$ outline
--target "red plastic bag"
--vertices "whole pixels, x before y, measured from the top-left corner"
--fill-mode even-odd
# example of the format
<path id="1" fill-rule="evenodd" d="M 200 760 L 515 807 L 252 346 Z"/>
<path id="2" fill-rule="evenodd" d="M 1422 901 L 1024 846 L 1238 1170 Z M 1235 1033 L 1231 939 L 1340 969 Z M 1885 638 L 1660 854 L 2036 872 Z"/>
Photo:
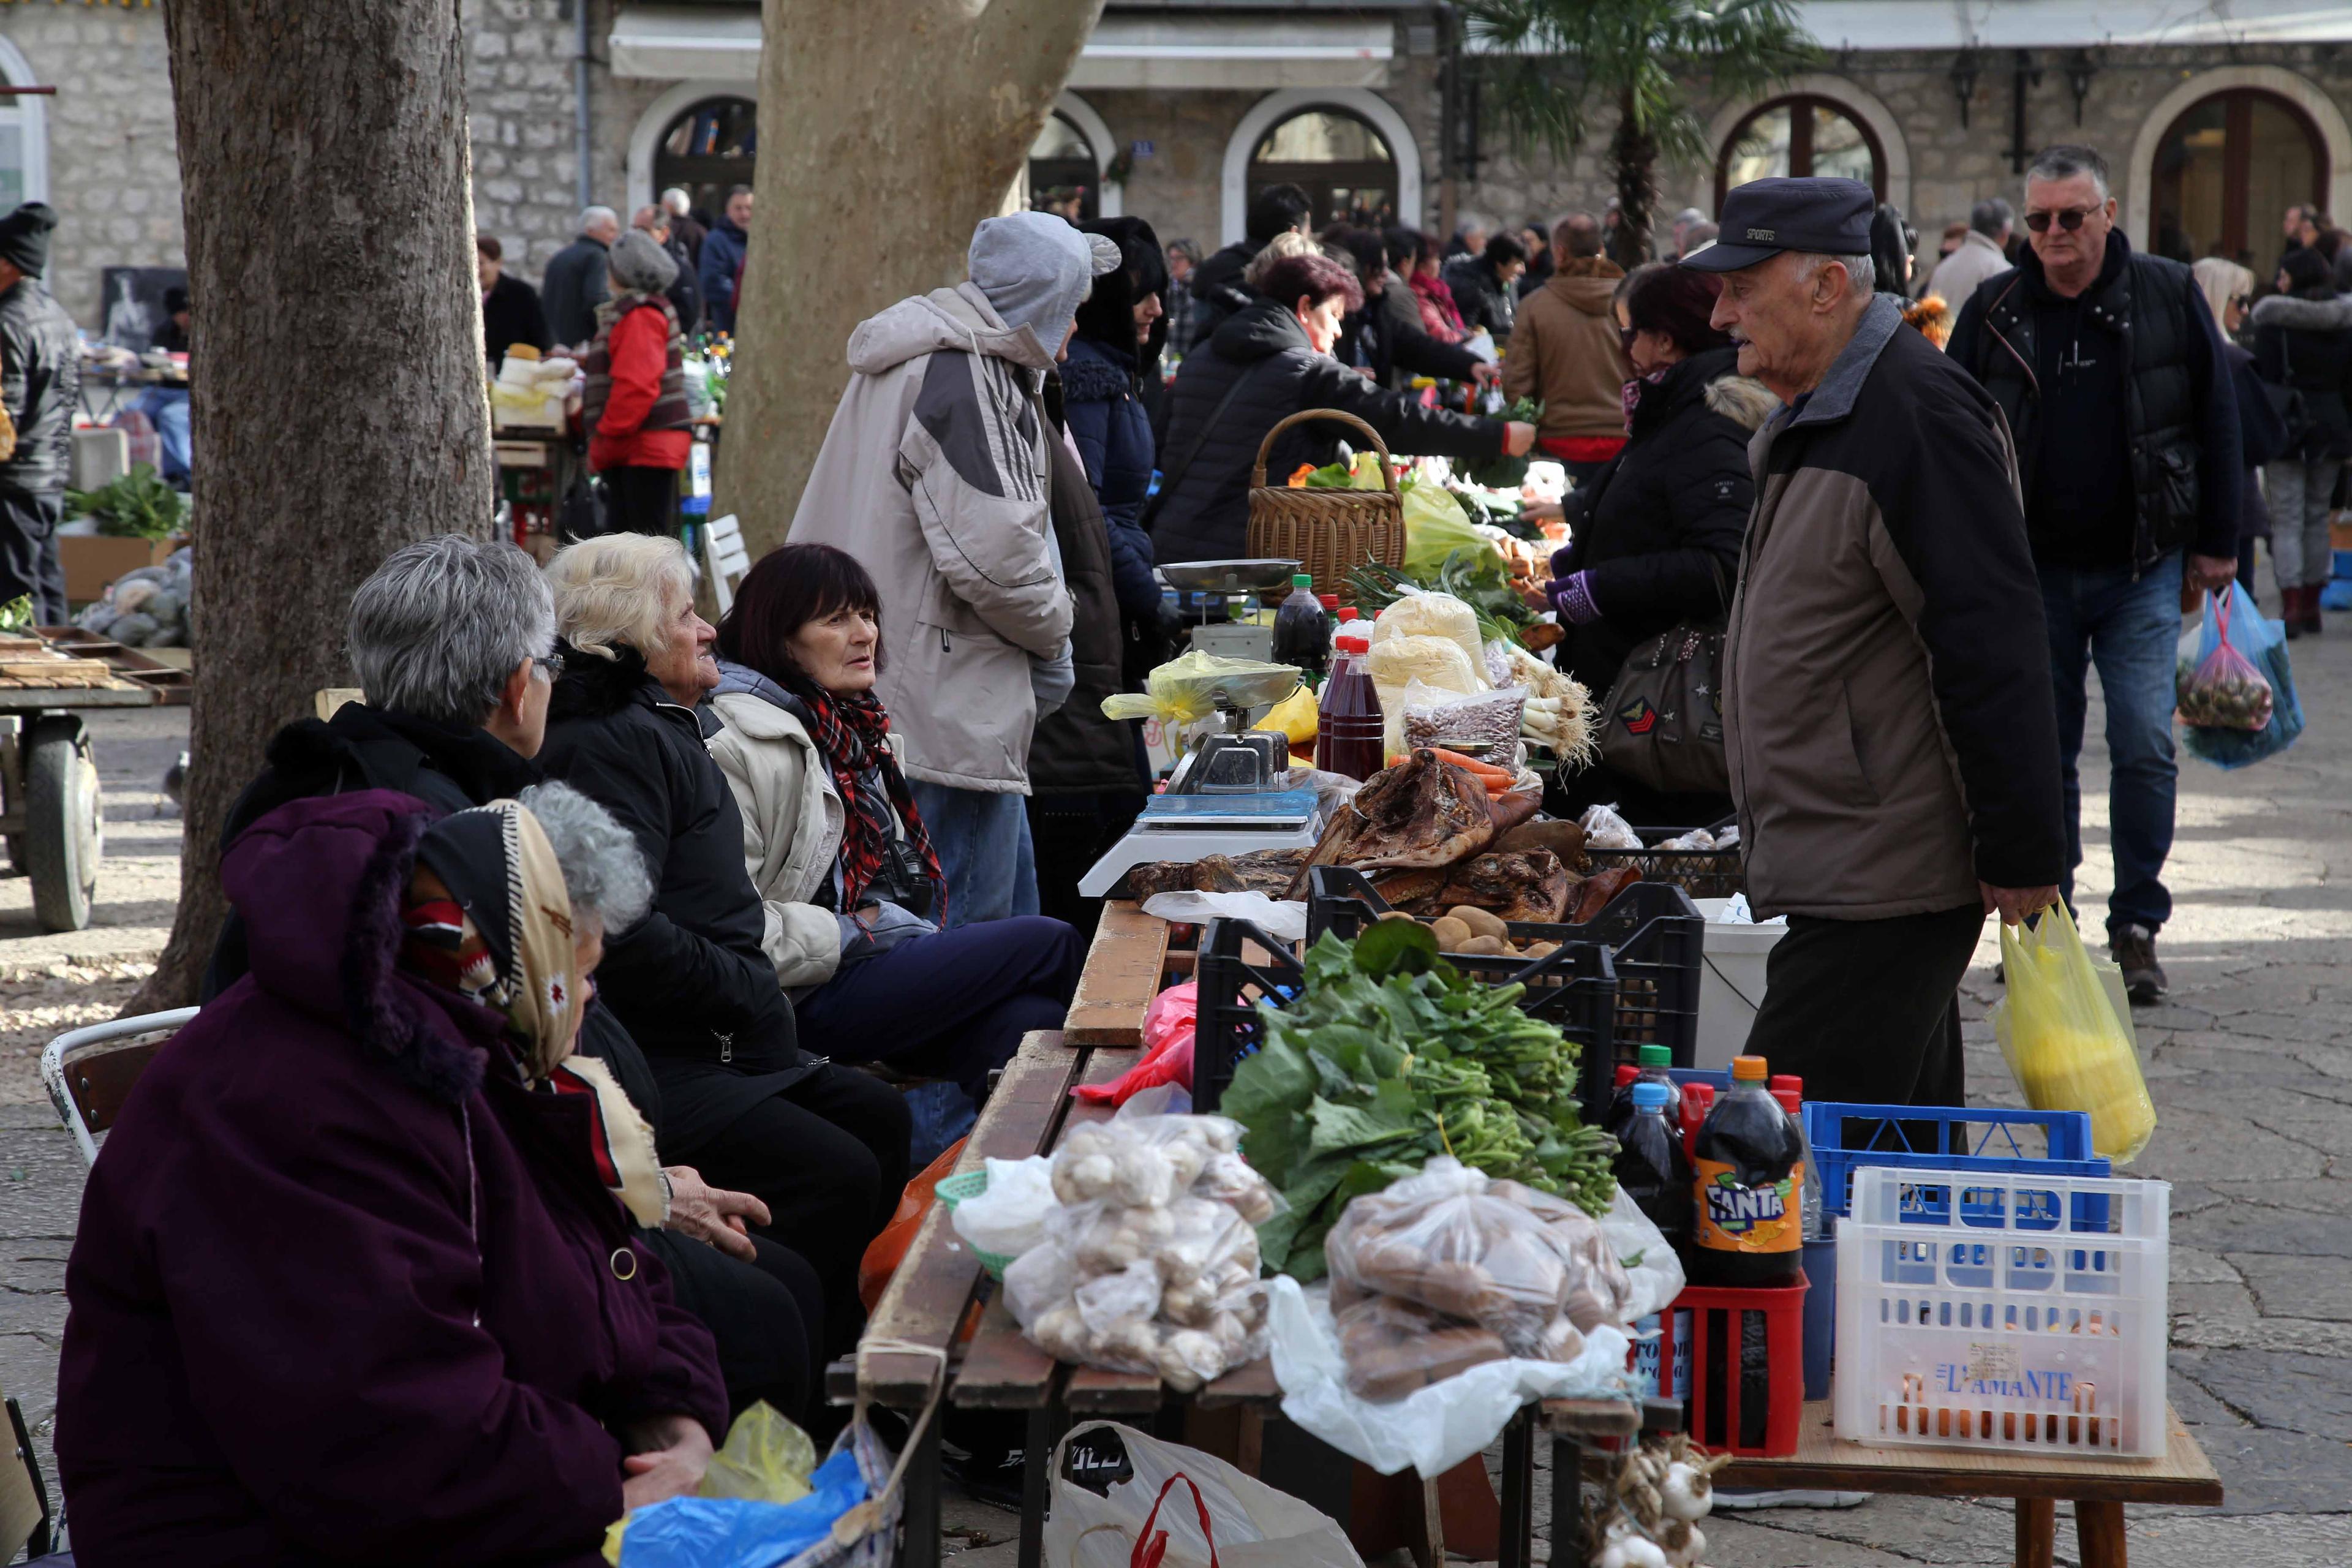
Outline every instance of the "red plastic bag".
<path id="1" fill-rule="evenodd" d="M 905 1187 L 889 1224 L 867 1247 L 859 1265 L 859 1297 L 869 1314 L 878 1302 L 936 1199 L 936 1184 L 953 1173 L 968 1139 L 957 1141 Z"/>
<path id="2" fill-rule="evenodd" d="M 1144 1053 L 1132 1068 L 1109 1085 L 1080 1085 L 1071 1092 L 1083 1102 L 1124 1105 L 1129 1098 L 1146 1089 L 1171 1083 L 1191 1090 L 1198 1001 L 1196 983 L 1187 982 L 1163 990 L 1149 1005 L 1142 1028 Z"/>
<path id="3" fill-rule="evenodd" d="M 2275 695 L 2268 679 L 2230 639 L 2230 618 L 2233 595 L 2217 595 L 2210 613 L 2217 636 L 2210 651 L 2176 688 L 2177 709 L 2181 721 L 2189 727 L 2261 731 L 2270 726 Z"/>

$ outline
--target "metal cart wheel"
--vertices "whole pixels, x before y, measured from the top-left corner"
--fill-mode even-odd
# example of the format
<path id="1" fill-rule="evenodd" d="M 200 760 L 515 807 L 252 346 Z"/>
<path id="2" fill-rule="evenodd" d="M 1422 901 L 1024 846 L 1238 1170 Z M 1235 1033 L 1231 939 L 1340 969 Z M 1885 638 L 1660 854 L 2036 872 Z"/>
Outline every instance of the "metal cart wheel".
<path id="1" fill-rule="evenodd" d="M 44 931 L 55 932 L 84 929 L 89 923 L 102 847 L 102 821 L 99 777 L 91 741 L 79 718 L 47 717 L 34 724 L 25 744 L 26 814 L 25 850 L 37 917 Z"/>

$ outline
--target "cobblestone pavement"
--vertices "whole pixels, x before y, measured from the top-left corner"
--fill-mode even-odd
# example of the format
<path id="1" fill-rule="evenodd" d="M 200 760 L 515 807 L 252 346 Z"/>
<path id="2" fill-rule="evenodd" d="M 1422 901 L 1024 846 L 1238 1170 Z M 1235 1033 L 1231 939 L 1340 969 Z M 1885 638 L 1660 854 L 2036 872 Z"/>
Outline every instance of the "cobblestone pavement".
<path id="1" fill-rule="evenodd" d="M 2220 1510 L 2130 1509 L 2131 1557 L 2137 1568 L 2210 1568 L 2217 1563 L 2317 1568 L 2352 1563 L 2352 800 L 2335 781 L 2352 775 L 2352 636 L 2333 635 L 2294 649 L 2310 731 L 2286 757 L 2233 774 L 2184 759 L 2177 844 L 2168 875 L 2177 907 L 2161 945 L 2173 994 L 2136 1019 L 2161 1126 L 2133 1173 L 2173 1182 L 2171 1399 L 2220 1469 L 2229 1498 Z M 68 938 L 37 934 L 22 879 L 0 879 L 0 1384 L 23 1401 L 47 1465 L 64 1264 L 80 1186 L 81 1164 L 44 1102 L 31 1065 L 47 1034 L 119 1007 L 163 937 L 176 885 L 178 821 L 155 787 L 184 736 L 184 710 L 100 718 L 98 730 L 110 835 L 97 925 Z M 1997 1566 L 2011 1560 L 2008 1505 L 1885 1497 L 1848 1511 L 1788 1510 L 1711 1521 L 1709 1560 L 1722 1568 L 1868 1568 L 1913 1563 Z M 2016 1102 L 1983 1010 L 1998 994 L 1988 941 L 1966 986 L 1971 1095 L 1980 1103 Z M 971 1568 L 1013 1563 L 1011 1515 L 952 1493 L 946 1503 L 947 1548 Z M 2088 794 L 2082 902 L 2095 917 L 2107 890 L 2103 748 L 2094 740 L 2084 760 Z M 2060 1510 L 2059 1561 L 2076 1562 L 2072 1521 Z M 1549 1474 L 1538 1474 L 1538 1519 L 1548 1517 Z"/>

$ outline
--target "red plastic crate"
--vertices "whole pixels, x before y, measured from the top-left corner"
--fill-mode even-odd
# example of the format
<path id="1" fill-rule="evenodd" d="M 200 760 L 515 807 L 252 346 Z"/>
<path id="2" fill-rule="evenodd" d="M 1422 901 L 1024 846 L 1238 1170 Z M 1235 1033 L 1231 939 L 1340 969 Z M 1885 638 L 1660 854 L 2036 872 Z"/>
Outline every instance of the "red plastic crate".
<path id="1" fill-rule="evenodd" d="M 1660 1396 L 1685 1401 L 1685 1428 L 1694 1443 L 1712 1452 L 1728 1452 L 1743 1458 L 1777 1458 L 1796 1452 L 1803 1403 L 1802 1310 L 1808 1285 L 1801 1283 L 1772 1289 L 1687 1288 L 1656 1321 L 1659 1330 L 1655 1363 Z M 1759 1318 L 1769 1391 L 1759 1443 L 1740 1441 L 1744 1422 L 1740 1355 L 1746 1318 Z M 1710 1375 L 1717 1345 L 1723 1345 L 1721 1371 Z M 1686 1326 L 1690 1343 L 1680 1345 L 1677 1334 Z M 1636 1346 L 1636 1355 L 1647 1359 L 1644 1348 Z"/>

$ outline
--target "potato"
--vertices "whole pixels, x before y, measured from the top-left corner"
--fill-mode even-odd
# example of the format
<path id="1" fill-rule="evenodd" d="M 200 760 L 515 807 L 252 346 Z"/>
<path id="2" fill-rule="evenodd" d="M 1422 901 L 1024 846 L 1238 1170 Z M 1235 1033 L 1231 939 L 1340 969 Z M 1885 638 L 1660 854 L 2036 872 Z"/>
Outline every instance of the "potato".
<path id="1" fill-rule="evenodd" d="M 1395 910 L 1390 910 L 1381 913 L 1376 919 L 1383 921 L 1402 920 L 1410 921 L 1415 918 L 1408 912 Z"/>
<path id="2" fill-rule="evenodd" d="M 1536 941 L 1527 945 L 1523 950 L 1528 958 L 1542 958 L 1557 952 L 1561 944 L 1549 941 Z"/>
<path id="3" fill-rule="evenodd" d="M 1466 955 L 1502 956 L 1509 951 L 1501 939 L 1490 935 L 1475 936 L 1451 951 Z"/>
<path id="4" fill-rule="evenodd" d="M 1463 951 L 1463 945 L 1475 934 L 1467 923 L 1451 915 L 1439 917 L 1432 925 L 1432 930 L 1435 937 L 1441 952 L 1454 952 Z"/>
<path id="5" fill-rule="evenodd" d="M 1490 911 L 1469 905 L 1458 905 L 1446 911 L 1447 917 L 1457 920 L 1469 928 L 1473 936 L 1487 936 L 1501 940 L 1508 937 L 1507 922 Z"/>

